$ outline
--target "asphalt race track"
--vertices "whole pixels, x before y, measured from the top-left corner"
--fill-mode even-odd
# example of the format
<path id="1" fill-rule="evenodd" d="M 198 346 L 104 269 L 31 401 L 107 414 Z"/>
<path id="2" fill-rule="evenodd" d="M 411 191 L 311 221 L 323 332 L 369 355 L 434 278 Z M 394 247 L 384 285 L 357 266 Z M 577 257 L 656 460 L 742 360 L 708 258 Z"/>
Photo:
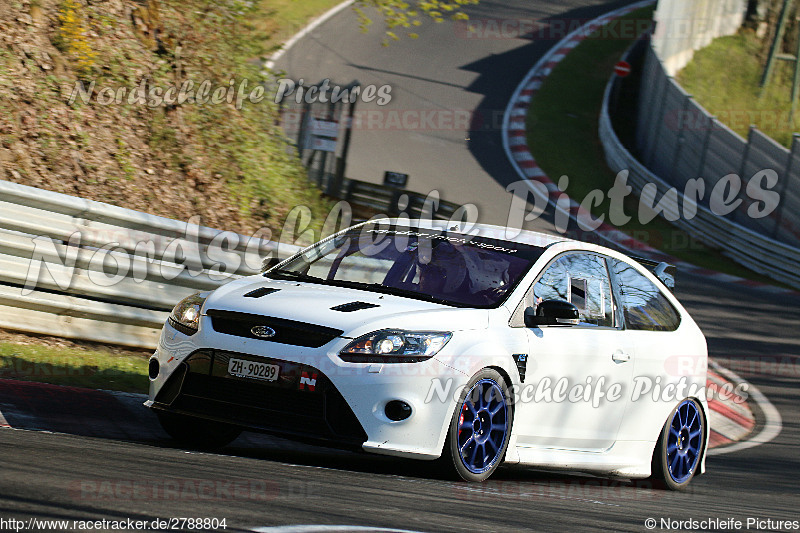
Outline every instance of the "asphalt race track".
<path id="1" fill-rule="evenodd" d="M 97 432 L 0 430 L 0 517 L 20 519 L 116 520 L 191 517 L 226 519 L 227 531 L 246 531 L 271 526 L 308 525 L 351 525 L 423 531 L 646 531 L 645 519 L 655 518 L 657 532 L 663 519 L 739 519 L 746 528 L 746 519 L 798 520 L 800 461 L 800 333 L 799 328 L 800 296 L 776 295 L 679 274 L 677 293 L 707 335 L 710 355 L 754 384 L 780 413 L 783 428 L 774 440 L 748 449 L 709 456 L 707 474 L 694 480 L 687 493 L 672 493 L 628 482 L 518 468 L 501 468 L 489 482 L 478 485 L 440 480 L 426 463 L 322 449 L 259 436 L 239 439 L 222 454 L 195 453 L 174 447 L 149 418 L 141 420 L 141 432 L 113 431 L 100 438 Z M 478 110 L 501 113 L 519 80 L 553 42 L 506 39 L 472 42 L 454 38 L 451 23 L 423 26 L 420 39 L 380 48 L 380 33 L 358 34 L 353 14 L 346 10 L 327 22 L 289 51 L 277 65 L 291 76 L 393 85 L 397 109 Z M 505 185 L 518 180 L 502 151 L 499 128 L 476 131 L 404 131 L 355 133 L 348 176 L 379 181 L 384 169 L 409 172 L 411 190 L 439 189 L 448 201 L 478 203 L 484 222 L 503 223 L 509 209 Z M 495 2 L 483 0 L 472 18 L 557 17 L 589 19 L 622 4 L 593 2 Z M 754 403 L 760 433 L 766 418 Z M 764 522 L 750 531 L 776 529 Z M 546 217 L 535 224 L 548 230 Z M 724 523 L 715 529 L 738 529 Z"/>

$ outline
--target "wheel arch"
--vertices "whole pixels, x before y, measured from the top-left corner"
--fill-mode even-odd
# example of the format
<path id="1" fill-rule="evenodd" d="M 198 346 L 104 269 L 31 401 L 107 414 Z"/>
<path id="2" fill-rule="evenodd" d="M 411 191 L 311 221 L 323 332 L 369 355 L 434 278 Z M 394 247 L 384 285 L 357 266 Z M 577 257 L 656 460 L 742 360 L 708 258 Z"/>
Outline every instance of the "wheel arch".
<path id="1" fill-rule="evenodd" d="M 509 389 L 513 386 L 513 382 L 507 370 L 500 366 L 495 365 L 491 365 L 484 368 L 495 370 L 501 375 Z"/>
<path id="2" fill-rule="evenodd" d="M 710 426 L 708 412 L 708 408 L 706 400 L 695 395 L 682 398 L 673 404 L 667 416 L 662 425 L 668 423 L 672 415 L 677 407 L 687 400 L 693 400 L 699 405 L 701 414 L 703 418 L 704 426 L 702 447 L 700 452 L 699 467 L 695 476 L 705 474 L 705 463 L 708 449 L 710 432 Z M 655 461 L 656 455 L 661 437 L 660 431 L 653 445 L 651 451 L 651 459 L 649 463 L 651 476 L 656 473 L 651 469 Z"/>
<path id="3" fill-rule="evenodd" d="M 710 434 L 710 425 L 707 401 L 698 397 L 693 396 L 688 398 L 694 400 L 699 404 L 704 421 L 704 435 L 703 444 L 700 457 L 699 470 L 696 475 L 700 475 L 704 474 L 706 469 L 705 464 L 709 444 Z"/>

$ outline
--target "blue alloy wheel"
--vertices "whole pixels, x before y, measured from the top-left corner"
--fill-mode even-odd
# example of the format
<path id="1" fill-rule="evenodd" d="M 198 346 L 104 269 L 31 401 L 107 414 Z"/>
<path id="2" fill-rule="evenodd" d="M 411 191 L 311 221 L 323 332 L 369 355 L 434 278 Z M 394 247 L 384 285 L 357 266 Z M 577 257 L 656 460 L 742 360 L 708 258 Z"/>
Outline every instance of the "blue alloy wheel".
<path id="1" fill-rule="evenodd" d="M 703 418 L 695 402 L 690 400 L 684 400 L 675 411 L 671 420 L 666 441 L 666 465 L 670 476 L 675 483 L 680 484 L 686 483 L 693 475 L 697 467 L 702 449 L 703 435 Z"/>
<path id="2" fill-rule="evenodd" d="M 482 474 L 492 469 L 500 460 L 504 452 L 509 428 L 509 408 L 504 394 L 498 383 L 491 379 L 481 379 L 472 386 L 462 404 L 458 415 L 457 436 L 457 447 L 461 462 L 468 471 L 474 474 Z"/>

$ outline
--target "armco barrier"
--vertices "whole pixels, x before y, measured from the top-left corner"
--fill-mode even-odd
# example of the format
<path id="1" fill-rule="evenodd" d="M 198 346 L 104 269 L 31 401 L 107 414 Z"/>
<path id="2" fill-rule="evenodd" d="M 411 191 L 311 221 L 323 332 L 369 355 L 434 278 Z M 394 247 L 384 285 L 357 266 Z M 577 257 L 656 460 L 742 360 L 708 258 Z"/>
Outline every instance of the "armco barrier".
<path id="1" fill-rule="evenodd" d="M 404 213 L 409 218 L 415 219 L 422 218 L 430 218 L 450 220 L 461 206 L 456 204 L 438 199 L 438 197 L 424 195 L 410 191 L 392 188 L 381 185 L 355 180 L 347 180 L 340 197 L 352 204 L 369 208 L 393 217 Z"/>
<path id="2" fill-rule="evenodd" d="M 722 121 L 713 116 L 697 102 L 668 74 L 652 46 L 645 50 L 643 66 L 637 72 L 641 74 L 636 109 L 627 111 L 636 113 L 636 138 L 630 145 L 641 162 L 664 181 L 680 189 L 684 188 L 688 180 L 703 177 L 707 192 L 714 190 L 727 175 L 734 174 L 744 180 L 742 190 L 748 190 L 752 179 L 765 169 L 774 171 L 778 179 L 771 190 L 781 198 L 767 217 L 751 218 L 748 213 L 755 200 L 743 194 L 738 206 L 725 216 L 732 222 L 795 248 L 800 247 L 800 148 L 800 136 L 795 135 L 792 149 L 788 150 L 752 126 L 745 140 L 722 122 L 726 120 L 736 121 L 747 117 L 747 113 L 732 111 Z M 708 193 L 700 203 L 708 207 Z M 616 113 L 612 100 L 611 114 Z M 762 188 L 755 182 L 755 189 Z"/>
<path id="3" fill-rule="evenodd" d="M 166 218 L 0 180 L 0 327 L 36 333 L 140 347 L 154 347 L 161 327 L 170 310 L 180 299 L 197 291 L 213 289 L 232 279 L 258 272 L 266 257 L 287 257 L 298 250 L 296 246 L 275 242 L 258 233 L 251 237 Z"/>
<path id="4" fill-rule="evenodd" d="M 715 214 L 704 206 L 696 204 L 696 216 L 687 221 L 678 210 L 687 200 L 676 187 L 678 203 L 665 201 L 665 213 L 679 215 L 674 223 L 709 246 L 720 249 L 721 253 L 756 272 L 761 273 L 796 288 L 800 288 L 800 278 L 798 267 L 800 263 L 800 250 L 783 243 L 776 241 Z M 633 156 L 621 142 L 613 129 L 608 106 L 610 96 L 617 78 L 613 77 L 606 86 L 599 124 L 599 135 L 604 148 L 607 163 L 614 172 L 628 170 L 628 184 L 651 205 L 655 204 L 654 200 L 660 200 L 667 191 L 673 187 L 647 168 Z"/>

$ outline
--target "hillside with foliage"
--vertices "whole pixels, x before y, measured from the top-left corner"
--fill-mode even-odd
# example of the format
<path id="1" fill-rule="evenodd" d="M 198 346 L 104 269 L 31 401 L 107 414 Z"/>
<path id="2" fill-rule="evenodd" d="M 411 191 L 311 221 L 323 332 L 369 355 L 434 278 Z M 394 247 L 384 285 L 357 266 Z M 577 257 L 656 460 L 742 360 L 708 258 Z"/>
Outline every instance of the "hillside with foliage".
<path id="1" fill-rule="evenodd" d="M 260 66 L 270 39 L 262 33 L 271 14 L 257 2 L 234 0 L 5 0 L 0 3 L 0 179 L 84 197 L 181 220 L 200 214 L 204 225 L 246 232 L 265 226 L 279 231 L 287 212 L 298 204 L 311 207 L 315 222 L 321 225 L 330 204 L 307 180 L 305 171 L 277 125 L 277 111 L 268 91 L 257 103 L 228 101 L 201 104 L 191 99 L 127 98 L 135 90 L 151 95 L 187 87 L 197 93 L 202 84 L 221 91 L 247 83 L 246 96 L 267 79 Z M 75 95 L 79 80 L 86 93 Z"/>

